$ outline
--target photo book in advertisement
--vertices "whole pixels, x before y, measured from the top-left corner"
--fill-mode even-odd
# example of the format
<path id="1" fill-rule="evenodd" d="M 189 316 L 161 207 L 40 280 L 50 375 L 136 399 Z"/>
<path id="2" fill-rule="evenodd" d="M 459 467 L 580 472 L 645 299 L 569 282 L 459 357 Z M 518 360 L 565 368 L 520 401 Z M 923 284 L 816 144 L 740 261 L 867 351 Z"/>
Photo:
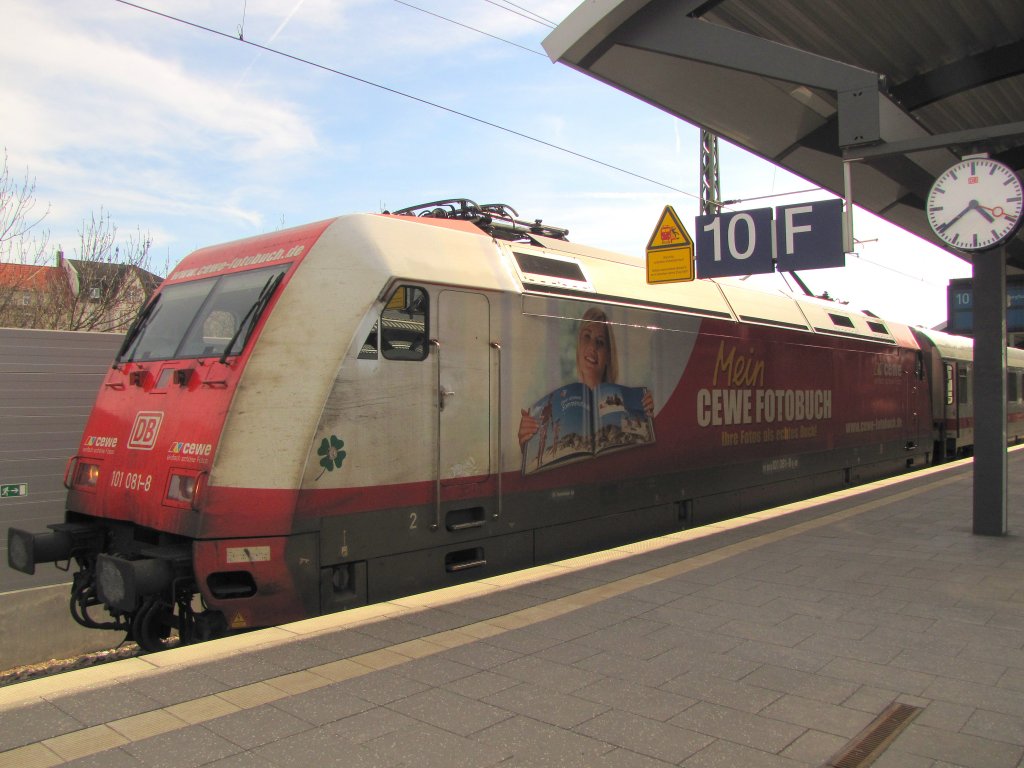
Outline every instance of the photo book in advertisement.
<path id="1" fill-rule="evenodd" d="M 653 422 L 644 405 L 646 387 L 629 387 L 603 382 L 594 390 L 578 382 L 559 387 L 535 402 L 528 412 L 537 421 L 538 429 L 524 445 L 523 471 L 526 475 L 564 463 L 590 457 L 609 451 L 651 444 L 655 441 Z"/>

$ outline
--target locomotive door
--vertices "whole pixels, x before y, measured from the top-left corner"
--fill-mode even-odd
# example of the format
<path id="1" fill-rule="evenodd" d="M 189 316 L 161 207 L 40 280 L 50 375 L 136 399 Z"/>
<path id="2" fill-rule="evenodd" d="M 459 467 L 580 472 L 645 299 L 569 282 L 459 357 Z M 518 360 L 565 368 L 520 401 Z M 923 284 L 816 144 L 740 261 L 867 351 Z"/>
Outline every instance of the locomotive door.
<path id="1" fill-rule="evenodd" d="M 483 502 L 480 496 L 494 494 L 484 485 L 492 476 L 491 428 L 492 424 L 491 390 L 492 386 L 489 303 L 485 295 L 455 290 L 444 290 L 439 293 L 436 350 L 437 367 L 438 421 L 437 497 L 439 523 L 443 508 L 453 507 L 450 502 L 460 499 L 473 499 L 467 505 L 475 508 Z M 449 526 L 484 521 L 484 510 L 480 506 L 475 514 L 469 512 L 467 521 L 448 522 Z"/>
<path id="2" fill-rule="evenodd" d="M 915 353 L 913 370 L 907 374 L 907 401 L 908 407 L 907 414 L 908 418 L 906 447 L 908 450 L 917 448 L 919 437 L 921 433 L 921 408 L 922 404 L 921 393 L 925 390 L 923 386 L 924 382 L 924 360 L 922 352 L 918 349 Z"/>

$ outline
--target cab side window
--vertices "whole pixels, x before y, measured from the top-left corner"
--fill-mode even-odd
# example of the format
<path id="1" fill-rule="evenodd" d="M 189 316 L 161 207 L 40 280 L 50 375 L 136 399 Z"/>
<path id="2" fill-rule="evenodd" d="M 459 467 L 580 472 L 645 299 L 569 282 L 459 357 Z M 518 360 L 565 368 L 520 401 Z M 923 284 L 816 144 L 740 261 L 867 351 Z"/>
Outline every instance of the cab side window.
<path id="1" fill-rule="evenodd" d="M 366 349 L 379 347 L 381 356 L 389 360 L 420 361 L 426 359 L 429 349 L 427 332 L 429 327 L 429 297 L 425 289 L 415 286 L 401 285 L 396 288 L 387 301 L 378 321 L 372 329 L 360 355 L 363 359 Z"/>

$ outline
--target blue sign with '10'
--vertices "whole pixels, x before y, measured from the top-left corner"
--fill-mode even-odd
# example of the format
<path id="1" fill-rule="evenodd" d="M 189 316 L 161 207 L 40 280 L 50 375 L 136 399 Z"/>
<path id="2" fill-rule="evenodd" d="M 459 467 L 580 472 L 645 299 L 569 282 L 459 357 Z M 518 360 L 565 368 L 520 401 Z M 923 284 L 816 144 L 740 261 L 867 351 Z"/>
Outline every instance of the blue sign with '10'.
<path id="1" fill-rule="evenodd" d="M 700 278 L 770 273 L 777 267 L 781 271 L 788 271 L 845 266 L 842 232 L 842 200 L 837 199 L 782 206 L 773 209 L 769 208 L 730 212 L 696 218 L 695 237 L 697 273 Z"/>

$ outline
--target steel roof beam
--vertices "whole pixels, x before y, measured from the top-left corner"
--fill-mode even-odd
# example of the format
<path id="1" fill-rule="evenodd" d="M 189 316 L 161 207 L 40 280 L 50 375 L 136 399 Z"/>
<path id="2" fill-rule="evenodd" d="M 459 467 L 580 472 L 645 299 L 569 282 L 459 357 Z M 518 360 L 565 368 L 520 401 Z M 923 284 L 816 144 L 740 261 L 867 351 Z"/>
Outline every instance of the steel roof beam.
<path id="1" fill-rule="evenodd" d="M 905 82 L 891 87 L 890 95 L 909 111 L 914 111 L 935 102 L 984 85 L 1024 73 L 1024 39 L 978 53 L 924 73 Z"/>
<path id="2" fill-rule="evenodd" d="M 985 143 L 996 139 L 1024 137 L 1024 121 L 995 126 L 951 132 L 929 136 L 924 138 L 890 142 L 879 146 L 858 148 L 846 153 L 846 160 L 865 159 L 897 154 L 904 154 L 944 147 Z"/>
<path id="3" fill-rule="evenodd" d="M 607 46 L 620 45 L 682 59 L 690 60 L 835 93 L 839 104 L 839 144 L 844 147 L 868 144 L 880 140 L 878 99 L 880 78 L 877 73 L 701 20 L 692 16 L 692 3 L 679 3 L 674 0 L 656 0 L 642 13 L 637 13 L 607 38 Z M 585 69 L 601 52 L 595 51 L 582 64 Z"/>

